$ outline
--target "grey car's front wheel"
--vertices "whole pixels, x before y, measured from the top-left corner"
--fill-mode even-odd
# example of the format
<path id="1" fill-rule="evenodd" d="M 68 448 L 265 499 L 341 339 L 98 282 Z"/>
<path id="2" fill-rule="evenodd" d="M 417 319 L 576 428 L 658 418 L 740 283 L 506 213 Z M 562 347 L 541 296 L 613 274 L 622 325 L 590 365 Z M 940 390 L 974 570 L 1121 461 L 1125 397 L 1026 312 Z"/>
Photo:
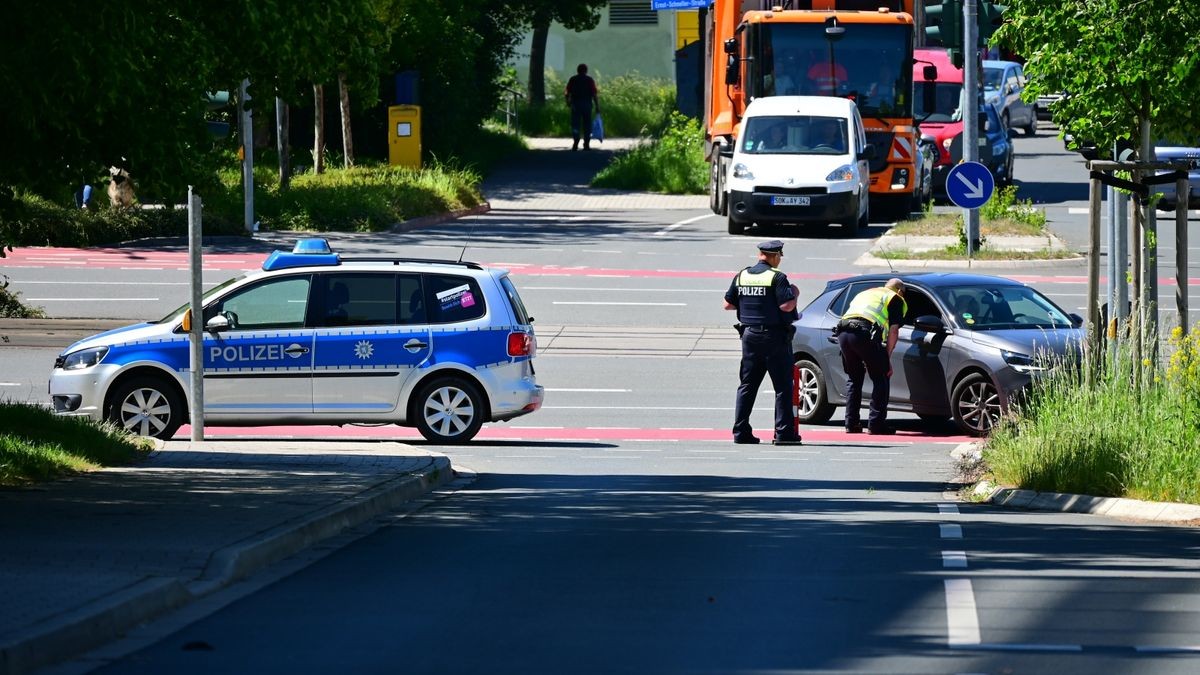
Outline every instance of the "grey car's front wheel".
<path id="1" fill-rule="evenodd" d="M 973 373 L 960 380 L 953 390 L 951 397 L 952 412 L 955 423 L 964 431 L 973 436 L 982 436 L 988 434 L 998 423 L 1002 414 L 1002 407 L 999 392 L 991 379 L 980 373 Z"/>
<path id="2" fill-rule="evenodd" d="M 415 426 L 426 440 L 442 444 L 455 444 L 468 442 L 480 431 L 485 413 L 482 396 L 475 385 L 460 378 L 445 378 L 435 380 L 422 387 L 415 403 Z"/>
<path id="3" fill-rule="evenodd" d="M 801 358 L 794 364 L 798 371 L 799 391 L 799 400 L 798 419 L 801 423 L 812 424 L 820 424 L 828 421 L 832 416 L 835 406 L 828 402 L 827 388 L 822 369 L 812 360 L 805 358 Z"/>
<path id="4" fill-rule="evenodd" d="M 120 384 L 110 395 L 105 417 L 109 421 L 132 434 L 169 440 L 183 423 L 186 413 L 184 402 L 170 382 L 160 377 L 137 377 Z"/>

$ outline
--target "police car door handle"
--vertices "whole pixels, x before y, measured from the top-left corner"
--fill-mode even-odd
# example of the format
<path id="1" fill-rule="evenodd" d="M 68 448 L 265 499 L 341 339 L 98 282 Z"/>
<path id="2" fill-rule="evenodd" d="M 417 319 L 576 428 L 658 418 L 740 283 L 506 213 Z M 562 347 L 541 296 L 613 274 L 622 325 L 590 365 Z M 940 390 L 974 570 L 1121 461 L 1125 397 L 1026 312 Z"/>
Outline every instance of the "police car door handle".
<path id="1" fill-rule="evenodd" d="M 298 345 L 292 345 L 283 351 L 289 355 L 300 355 L 307 354 L 311 349 Z"/>
<path id="2" fill-rule="evenodd" d="M 419 340 L 415 338 L 408 340 L 404 345 L 404 348 L 410 351 L 414 351 L 428 347 L 428 343 Z"/>

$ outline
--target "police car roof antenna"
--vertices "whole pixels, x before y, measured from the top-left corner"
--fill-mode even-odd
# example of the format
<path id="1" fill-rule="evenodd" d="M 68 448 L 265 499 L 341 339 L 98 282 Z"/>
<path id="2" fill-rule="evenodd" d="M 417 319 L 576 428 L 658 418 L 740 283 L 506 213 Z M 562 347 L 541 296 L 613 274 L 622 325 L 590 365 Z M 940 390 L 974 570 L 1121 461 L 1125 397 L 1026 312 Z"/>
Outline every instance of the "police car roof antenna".
<path id="1" fill-rule="evenodd" d="M 478 222 L 478 218 L 474 217 L 466 239 L 457 262 L 462 263 L 465 252 L 473 235 L 473 232 Z"/>

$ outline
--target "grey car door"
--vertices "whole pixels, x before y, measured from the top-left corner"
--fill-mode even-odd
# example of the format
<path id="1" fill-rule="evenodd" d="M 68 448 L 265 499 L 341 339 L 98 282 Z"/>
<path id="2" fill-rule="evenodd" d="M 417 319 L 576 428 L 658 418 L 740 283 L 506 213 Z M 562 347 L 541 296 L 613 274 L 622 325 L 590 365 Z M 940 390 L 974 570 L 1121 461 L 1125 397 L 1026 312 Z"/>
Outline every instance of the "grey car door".
<path id="1" fill-rule="evenodd" d="M 937 316 L 947 325 L 948 318 L 939 306 L 922 290 L 909 286 L 906 296 L 909 311 L 899 333 L 897 345 L 892 358 L 893 372 L 890 395 L 892 405 L 897 408 L 909 410 L 923 414 L 939 414 L 948 409 L 946 377 L 951 345 L 947 344 L 948 336 L 946 332 L 930 332 L 916 328 L 913 323 L 918 316 Z"/>

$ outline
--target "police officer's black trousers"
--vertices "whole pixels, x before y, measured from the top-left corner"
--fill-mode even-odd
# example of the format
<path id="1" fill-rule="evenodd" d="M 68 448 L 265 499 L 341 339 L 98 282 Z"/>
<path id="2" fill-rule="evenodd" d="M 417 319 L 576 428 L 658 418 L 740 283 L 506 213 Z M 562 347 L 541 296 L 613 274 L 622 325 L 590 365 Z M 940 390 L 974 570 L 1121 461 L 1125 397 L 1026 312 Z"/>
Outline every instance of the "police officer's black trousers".
<path id="1" fill-rule="evenodd" d="M 882 428 L 886 422 L 887 407 L 890 394 L 889 361 L 885 345 L 877 338 L 872 338 L 868 332 L 843 331 L 837 336 L 844 368 L 847 375 L 847 398 L 845 418 L 847 427 L 861 426 L 860 412 L 865 374 L 871 376 L 872 390 L 869 410 L 868 429 L 875 430 Z"/>
<path id="2" fill-rule="evenodd" d="M 792 407 L 793 367 L 789 332 L 787 327 L 766 328 L 747 327 L 742 336 L 742 356 L 740 370 L 740 385 L 737 391 L 733 435 L 736 440 L 752 437 L 750 417 L 757 394 L 765 375 L 769 373 L 775 394 L 775 438 L 795 438 L 794 419 Z"/>

